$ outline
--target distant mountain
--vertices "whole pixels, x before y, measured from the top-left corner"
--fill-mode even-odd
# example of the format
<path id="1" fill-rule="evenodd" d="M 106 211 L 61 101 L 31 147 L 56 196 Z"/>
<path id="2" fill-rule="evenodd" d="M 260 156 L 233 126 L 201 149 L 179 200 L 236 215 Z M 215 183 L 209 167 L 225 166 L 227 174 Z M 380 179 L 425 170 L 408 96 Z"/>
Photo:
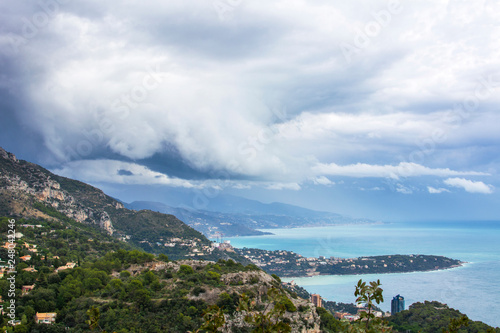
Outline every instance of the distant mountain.
<path id="1" fill-rule="evenodd" d="M 205 210 L 229 213 L 257 215 L 281 215 L 299 217 L 305 217 L 309 218 L 316 217 L 342 217 L 341 215 L 333 213 L 317 211 L 293 205 L 277 202 L 267 204 L 259 201 L 231 195 L 221 195 L 209 199 Z"/>
<path id="2" fill-rule="evenodd" d="M 139 210 L 146 209 L 167 214 L 171 214 L 176 216 L 187 224 L 210 238 L 217 238 L 220 236 L 241 236 L 260 235 L 269 234 L 261 231 L 255 230 L 253 225 L 248 226 L 247 217 L 241 217 L 235 214 L 212 212 L 211 211 L 191 210 L 183 208 L 172 207 L 158 202 L 137 201 L 124 205 L 130 209 Z"/>
<path id="3" fill-rule="evenodd" d="M 267 204 L 257 201 L 229 195 L 221 195 L 215 198 L 210 199 L 206 206 L 206 210 L 199 210 L 182 207 L 174 207 L 160 202 L 142 201 L 137 201 L 124 205 L 128 208 L 137 210 L 146 209 L 175 215 L 189 225 L 209 237 L 215 238 L 220 234 L 227 236 L 242 236 L 266 234 L 256 229 L 289 228 L 297 227 L 320 226 L 342 224 L 368 223 L 373 222 L 367 219 L 353 219 L 335 213 L 316 211 L 292 205 L 281 203 L 275 203 Z"/>
<path id="4" fill-rule="evenodd" d="M 155 194 L 159 199 L 154 201 L 150 200 L 143 200 L 142 203 L 149 202 L 153 205 L 158 203 L 172 207 L 183 208 L 189 210 L 200 210 L 216 212 L 229 213 L 259 215 L 283 215 L 299 217 L 320 217 L 324 216 L 331 217 L 333 216 L 342 217 L 341 215 L 329 212 L 317 211 L 293 205 L 278 202 L 270 203 L 263 203 L 259 201 L 232 195 L 220 194 L 210 197 L 201 196 L 195 191 L 184 189 L 175 188 L 167 191 L 157 192 Z"/>
<path id="5" fill-rule="evenodd" d="M 7 216 L 34 219 L 59 220 L 62 224 L 68 219 L 100 228 L 106 233 L 150 252 L 157 253 L 164 253 L 174 258 L 188 256 L 207 259 L 228 258 L 228 254 L 218 250 L 211 249 L 211 242 L 202 234 L 172 215 L 163 214 L 152 210 L 131 210 L 124 207 L 122 203 L 105 194 L 101 190 L 79 181 L 74 180 L 56 175 L 38 165 L 25 161 L 17 159 L 14 154 L 7 152 L 0 147 L 0 216 Z"/>

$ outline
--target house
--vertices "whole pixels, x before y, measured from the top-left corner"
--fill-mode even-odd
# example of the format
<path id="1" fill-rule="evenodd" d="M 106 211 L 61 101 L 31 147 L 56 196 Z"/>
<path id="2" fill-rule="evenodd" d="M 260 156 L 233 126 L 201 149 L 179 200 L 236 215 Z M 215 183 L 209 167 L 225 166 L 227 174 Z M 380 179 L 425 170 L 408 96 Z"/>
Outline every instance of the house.
<path id="1" fill-rule="evenodd" d="M 35 316 L 35 321 L 36 323 L 40 323 L 51 324 L 55 322 L 55 319 L 57 314 L 55 313 L 39 313 L 37 312 Z"/>
<path id="2" fill-rule="evenodd" d="M 23 261 L 29 261 L 31 259 L 31 255 L 26 255 L 19 258 Z"/>
<path id="3" fill-rule="evenodd" d="M 5 249 L 11 249 L 15 248 L 16 244 L 17 243 L 11 242 L 6 242 L 2 247 Z"/>
<path id="4" fill-rule="evenodd" d="M 349 316 L 350 314 L 351 313 L 343 312 L 335 312 L 334 316 L 336 316 L 334 317 L 340 320 L 344 319 L 345 316 Z"/>
<path id="5" fill-rule="evenodd" d="M 69 261 L 66 265 L 67 267 L 71 269 L 75 267 L 76 265 L 76 263 L 70 262 Z"/>
<path id="6" fill-rule="evenodd" d="M 35 245 L 29 244 L 25 242 L 24 244 L 23 244 L 25 248 L 29 251 L 35 253 L 39 251 L 36 249 L 37 245 Z"/>
<path id="7" fill-rule="evenodd" d="M 37 272 L 37 270 L 33 267 L 27 267 L 29 268 L 24 268 L 23 271 L 32 272 Z"/>
<path id="8" fill-rule="evenodd" d="M 70 269 L 74 268 L 76 265 L 76 263 L 70 262 L 69 261 L 66 265 L 58 267 L 55 271 L 58 272 L 63 270 Z"/>
<path id="9" fill-rule="evenodd" d="M 35 286 L 34 284 L 32 285 L 23 285 L 22 288 L 22 296 L 26 295 L 27 294 L 32 290 L 33 290 Z"/>

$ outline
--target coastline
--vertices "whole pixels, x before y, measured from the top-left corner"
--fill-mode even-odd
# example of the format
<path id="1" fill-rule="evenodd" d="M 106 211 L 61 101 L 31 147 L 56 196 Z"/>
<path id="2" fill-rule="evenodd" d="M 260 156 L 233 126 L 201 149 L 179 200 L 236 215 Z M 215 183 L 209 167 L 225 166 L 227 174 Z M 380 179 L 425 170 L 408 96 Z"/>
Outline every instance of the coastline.
<path id="1" fill-rule="evenodd" d="M 463 268 L 465 268 L 467 265 L 474 264 L 473 262 L 461 262 L 461 265 L 454 265 L 450 267 L 446 268 L 442 268 L 429 270 L 418 270 L 403 272 L 395 272 L 373 273 L 368 273 L 370 272 L 365 273 L 345 274 L 322 274 L 312 275 L 292 276 L 280 277 L 284 282 L 289 282 L 295 279 L 315 278 L 320 276 L 323 277 L 350 277 L 366 275 L 375 275 L 379 274 L 384 275 L 412 274 L 419 273 L 432 273 L 444 271 L 448 271 Z"/>
<path id="2" fill-rule="evenodd" d="M 275 274 L 280 277 L 307 277 L 325 275 L 354 275 L 399 273 L 432 271 L 452 268 L 462 266 L 464 261 L 443 256 L 416 254 L 395 254 L 372 256 L 364 256 L 351 258 L 331 257 L 320 256 L 318 257 L 305 257 L 295 252 L 284 250 L 276 250 L 272 251 L 255 248 L 233 248 L 237 253 L 271 274 Z"/>
<path id="3" fill-rule="evenodd" d="M 256 237 L 262 236 L 277 235 L 270 230 L 286 229 L 289 230 L 297 229 L 318 228 L 326 227 L 355 226 L 378 225 L 386 225 L 394 223 L 392 222 L 387 222 L 377 221 L 375 222 L 370 222 L 348 223 L 343 223 L 321 224 L 308 225 L 294 226 L 289 226 L 272 228 L 254 229 L 253 230 L 257 231 L 262 233 L 258 234 L 240 235 L 228 236 L 231 238 Z"/>

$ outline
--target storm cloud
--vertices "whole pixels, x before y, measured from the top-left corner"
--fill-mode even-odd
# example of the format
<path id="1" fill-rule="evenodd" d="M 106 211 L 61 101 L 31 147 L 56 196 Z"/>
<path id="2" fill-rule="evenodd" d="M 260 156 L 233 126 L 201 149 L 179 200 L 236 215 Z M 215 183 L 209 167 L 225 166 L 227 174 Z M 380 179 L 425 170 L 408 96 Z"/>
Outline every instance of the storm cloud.
<path id="1" fill-rule="evenodd" d="M 499 148 L 500 57 L 497 50 L 500 39 L 500 3 L 493 1 L 421 1 L 417 2 L 379 1 L 332 2 L 324 1 L 203 1 L 191 0 L 160 2 L 148 0 L 138 2 L 44 0 L 40 2 L 1 2 L 0 7 L 0 40 L 2 145 L 67 176 L 93 182 L 145 184 L 202 188 L 205 182 L 230 179 L 231 188 L 246 189 L 258 186 L 273 190 L 300 190 L 304 185 L 333 187 L 342 177 L 394 179 L 471 176 L 496 184 Z M 421 178 L 420 191 L 436 193 L 431 178 Z M 448 186 L 468 188 L 475 183 L 447 180 Z M 482 193 L 493 193 L 491 185 L 485 184 Z M 104 180 L 101 170 L 110 171 Z"/>

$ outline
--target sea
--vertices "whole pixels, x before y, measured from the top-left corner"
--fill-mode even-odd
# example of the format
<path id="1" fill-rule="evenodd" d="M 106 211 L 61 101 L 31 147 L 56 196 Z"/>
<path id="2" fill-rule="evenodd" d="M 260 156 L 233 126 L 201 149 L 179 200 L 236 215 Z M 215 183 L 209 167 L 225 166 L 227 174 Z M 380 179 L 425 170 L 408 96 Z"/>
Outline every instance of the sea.
<path id="1" fill-rule="evenodd" d="M 386 223 L 330 226 L 324 227 L 277 229 L 261 229 L 274 234 L 270 235 L 226 238 L 237 248 L 250 247 L 271 250 L 289 250 L 307 257 L 316 257 L 320 256 L 350 258 L 365 256 L 400 254 L 416 254 L 441 255 L 466 262 L 462 267 L 428 272 L 353 275 L 336 276 L 328 275 L 309 277 L 285 278 L 284 281 L 292 281 L 305 288 L 308 292 L 320 294 L 325 300 L 348 303 L 355 303 L 354 287 L 358 280 L 373 281 L 380 279 L 383 288 L 384 302 L 379 306 L 385 311 L 390 311 L 390 304 L 393 297 L 399 294 L 405 298 L 405 308 L 416 302 L 438 301 L 458 310 L 467 315 L 470 319 L 484 322 L 495 327 L 500 327 L 500 257 L 500 221 L 470 221 L 466 222 L 422 222 Z"/>

